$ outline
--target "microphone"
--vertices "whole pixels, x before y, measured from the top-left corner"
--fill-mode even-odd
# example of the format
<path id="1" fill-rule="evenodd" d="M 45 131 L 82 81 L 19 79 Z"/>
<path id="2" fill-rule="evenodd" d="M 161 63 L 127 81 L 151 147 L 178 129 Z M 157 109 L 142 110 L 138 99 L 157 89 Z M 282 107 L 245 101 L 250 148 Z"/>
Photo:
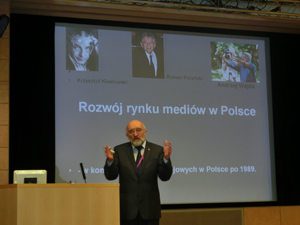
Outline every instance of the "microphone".
<path id="1" fill-rule="evenodd" d="M 80 166 L 83 178 L 85 181 L 86 184 L 86 176 L 84 170 L 83 164 L 81 163 L 80 162 Z"/>

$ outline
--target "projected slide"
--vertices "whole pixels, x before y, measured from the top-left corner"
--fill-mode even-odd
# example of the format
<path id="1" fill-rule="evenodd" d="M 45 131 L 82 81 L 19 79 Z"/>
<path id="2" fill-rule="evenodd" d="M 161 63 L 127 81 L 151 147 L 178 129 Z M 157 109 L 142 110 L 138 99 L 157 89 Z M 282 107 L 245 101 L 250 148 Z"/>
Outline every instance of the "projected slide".
<path id="1" fill-rule="evenodd" d="M 269 93 L 268 88 L 268 40 L 262 38 L 240 37 L 171 31 L 84 25 L 56 24 L 55 33 L 55 78 L 56 88 L 55 92 L 56 148 L 56 183 L 73 182 L 84 183 L 79 164 L 83 163 L 85 170 L 87 183 L 107 183 L 112 182 L 105 179 L 103 168 L 106 160 L 104 150 L 104 145 L 114 146 L 128 141 L 126 135 L 126 125 L 132 120 L 137 119 L 144 123 L 148 132 L 146 137 L 148 141 L 163 145 L 165 140 L 171 141 L 173 150 L 171 157 L 173 165 L 173 175 L 168 182 L 159 181 L 162 203 L 169 204 L 268 201 L 276 200 L 274 173 L 272 129 Z"/>

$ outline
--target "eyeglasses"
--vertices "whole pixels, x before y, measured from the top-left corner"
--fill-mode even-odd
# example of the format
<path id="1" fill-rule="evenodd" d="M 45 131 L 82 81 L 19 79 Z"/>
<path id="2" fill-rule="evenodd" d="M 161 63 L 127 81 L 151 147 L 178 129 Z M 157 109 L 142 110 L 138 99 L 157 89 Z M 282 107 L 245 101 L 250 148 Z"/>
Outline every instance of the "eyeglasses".
<path id="1" fill-rule="evenodd" d="M 154 45 L 154 42 L 144 42 L 143 40 L 142 44 L 147 46 L 150 45 Z"/>
<path id="2" fill-rule="evenodd" d="M 146 129 L 138 128 L 137 129 L 133 129 L 128 131 L 128 133 L 132 135 L 133 134 L 136 132 L 138 134 L 142 133 L 143 129 L 144 130 Z"/>

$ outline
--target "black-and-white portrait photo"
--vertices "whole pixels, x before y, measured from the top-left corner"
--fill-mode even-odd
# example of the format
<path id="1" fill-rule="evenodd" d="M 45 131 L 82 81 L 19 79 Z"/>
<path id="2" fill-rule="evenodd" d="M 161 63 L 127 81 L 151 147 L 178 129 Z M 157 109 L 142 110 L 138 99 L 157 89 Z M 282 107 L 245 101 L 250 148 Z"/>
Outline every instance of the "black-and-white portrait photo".
<path id="1" fill-rule="evenodd" d="M 98 71 L 98 34 L 96 29 L 91 29 L 67 27 L 66 32 L 67 32 L 66 37 L 67 48 L 66 61 L 66 70 L 87 71 Z"/>

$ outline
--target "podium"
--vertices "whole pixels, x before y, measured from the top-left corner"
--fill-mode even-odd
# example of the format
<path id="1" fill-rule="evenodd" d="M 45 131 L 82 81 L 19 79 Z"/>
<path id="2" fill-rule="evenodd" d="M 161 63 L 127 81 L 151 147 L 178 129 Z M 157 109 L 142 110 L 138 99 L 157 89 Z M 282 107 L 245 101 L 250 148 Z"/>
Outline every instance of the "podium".
<path id="1" fill-rule="evenodd" d="M 3 225 L 88 225 L 120 225 L 119 188 L 119 184 L 112 184 L 20 184 L 0 185 L 0 224 Z"/>

